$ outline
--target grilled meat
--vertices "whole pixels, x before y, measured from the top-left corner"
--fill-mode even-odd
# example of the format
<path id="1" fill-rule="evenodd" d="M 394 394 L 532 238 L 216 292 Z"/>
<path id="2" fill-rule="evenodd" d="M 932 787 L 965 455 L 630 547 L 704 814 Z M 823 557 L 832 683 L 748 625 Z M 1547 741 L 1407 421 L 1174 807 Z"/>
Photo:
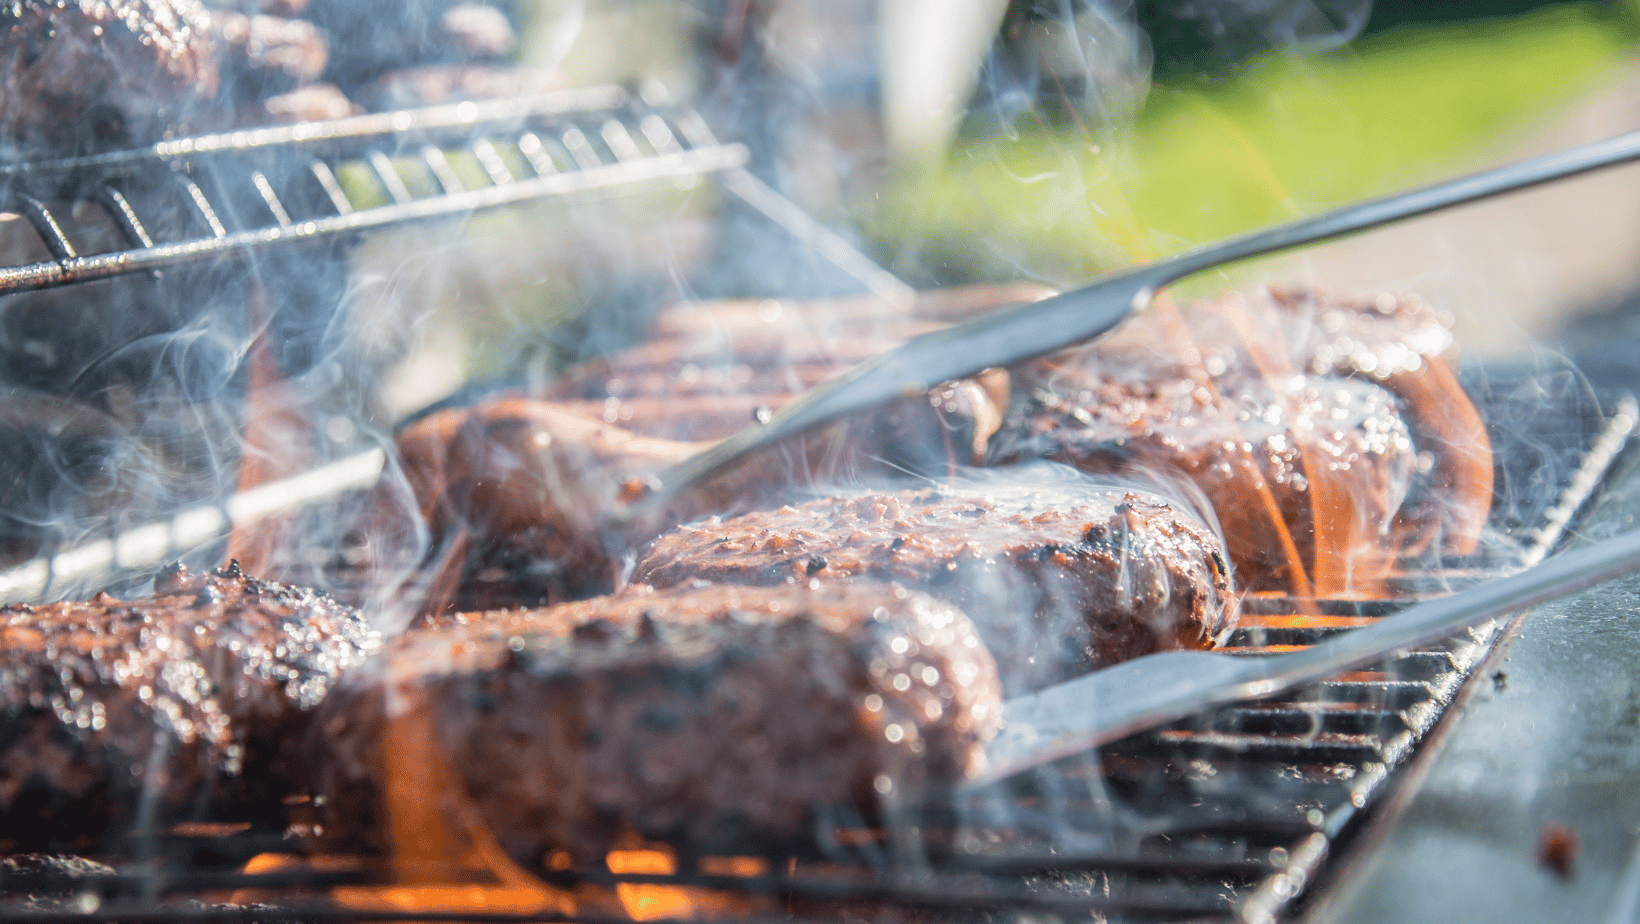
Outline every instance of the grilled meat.
<path id="1" fill-rule="evenodd" d="M 1097 473 L 1141 468 L 1187 476 L 1207 492 L 1225 527 L 1232 559 L 1247 587 L 1323 594 L 1373 592 L 1396 558 L 1437 544 L 1460 554 L 1473 549 L 1491 501 L 1491 462 L 1484 426 L 1441 356 L 1451 343 L 1439 316 L 1412 299 L 1345 300 L 1309 293 L 1281 292 L 1231 297 L 1179 310 L 1162 303 L 1106 338 L 1013 368 L 1016 396 L 1006 429 L 993 440 L 990 458 L 996 464 L 1047 456 Z"/>
<path id="2" fill-rule="evenodd" d="M 327 36 L 313 23 L 264 14 L 210 9 L 198 0 L 23 0 L 0 11 L 0 73 L 5 92 L 0 95 L 0 137 L 28 156 L 60 156 L 154 142 L 170 133 L 216 130 L 233 124 L 291 120 L 292 113 L 311 114 L 322 111 L 313 101 L 315 82 L 325 72 L 330 52 Z M 325 115 L 344 115 L 329 88 Z"/>
<path id="3" fill-rule="evenodd" d="M 893 585 L 854 582 L 811 590 L 806 584 L 773 588 L 705 587 L 633 592 L 546 609 L 442 619 L 439 628 L 410 630 L 365 668 L 345 677 L 322 708 L 314 729 L 324 796 L 323 834 L 332 848 L 388 850 L 410 855 L 454 825 L 449 841 L 475 843 L 490 836 L 520 865 L 549 868 L 560 856 L 588 865 L 636 837 L 703 850 L 802 840 L 832 817 L 880 818 L 882 806 L 977 770 L 982 746 L 997 727 L 1000 704 L 994 664 L 964 615 L 949 605 Z"/>
<path id="4" fill-rule="evenodd" d="M 1240 581 L 1251 589 L 1293 589 L 1306 579 L 1322 585 L 1322 569 L 1342 572 L 1326 579 L 1325 590 L 1370 590 L 1384 575 L 1396 554 L 1389 528 L 1407 493 L 1416 461 L 1411 439 L 1391 394 L 1365 382 L 1300 377 L 1274 384 L 1261 379 L 1220 380 L 1210 385 L 1183 378 L 1159 382 L 1117 382 L 1090 377 L 1058 380 L 1052 390 L 1042 388 L 997 439 L 995 458 L 1003 462 L 1046 457 L 1096 474 L 1138 470 L 1183 475 L 1205 492 L 1224 530 L 1226 546 Z M 1296 580 L 1288 565 L 1295 555 L 1305 575 Z"/>
<path id="5" fill-rule="evenodd" d="M 513 52 L 517 39 L 508 6 L 516 12 L 516 3 L 476 3 L 457 0 L 309 0 L 303 15 L 334 37 L 333 51 L 326 77 L 352 96 L 358 89 L 392 71 L 419 66 L 501 63 Z"/>
<path id="6" fill-rule="evenodd" d="M 357 612 L 308 591 L 249 578 L 234 566 L 199 576 L 176 568 L 159 578 L 152 599 L 120 600 L 104 595 L 88 601 L 0 609 L 0 843 L 9 849 L 88 845 L 144 826 L 160 829 L 177 822 L 221 818 L 279 823 L 283 796 L 305 791 L 307 773 L 299 745 L 311 714 L 340 670 L 361 662 L 380 640 Z"/>
<path id="7" fill-rule="evenodd" d="M 546 390 L 545 396 L 555 401 L 600 403 L 602 418 L 647 436 L 700 440 L 724 438 L 854 365 L 914 337 L 990 307 L 1042 297 L 1048 291 L 1034 286 L 965 288 L 920 294 L 910 306 L 896 307 L 876 298 L 821 301 L 714 301 L 677 303 L 656 316 L 649 342 L 576 367 Z M 950 464 L 976 463 L 999 423 L 1010 392 L 1007 372 L 989 370 L 968 379 L 941 384 L 924 395 L 898 401 L 857 422 L 844 442 L 863 446 L 860 456 L 886 468 L 944 472 Z"/>
<path id="8" fill-rule="evenodd" d="M 197 0 L 19 0 L 0 11 L 0 137 L 22 149 L 67 154 L 158 139 L 166 129 L 193 125 L 200 109 L 215 97 L 219 84 L 218 60 L 214 57 L 210 15 Z"/>
<path id="9" fill-rule="evenodd" d="M 675 500 L 653 520 L 615 536 L 603 531 L 603 520 L 618 502 L 641 498 L 651 476 L 707 447 L 707 443 L 649 437 L 606 423 L 590 411 L 624 411 L 631 406 L 609 403 L 565 406 L 522 398 L 500 398 L 432 414 L 402 431 L 398 443 L 408 482 L 437 543 L 459 543 L 461 583 L 469 590 L 498 579 L 516 599 L 557 602 L 608 591 L 613 585 L 615 558 L 673 525 L 713 514 L 732 514 L 812 495 L 814 486 L 843 482 L 896 467 L 882 460 L 909 456 L 889 452 L 892 446 L 921 446 L 943 457 L 953 441 L 938 416 L 948 408 L 981 407 L 1000 425 L 996 401 L 978 383 L 971 381 L 947 385 L 912 403 L 908 401 L 762 451 Z M 670 402 L 656 401 L 637 406 L 654 414 L 638 425 L 662 432 L 711 430 L 721 408 L 695 406 L 700 416 L 667 412 Z M 503 601 L 469 594 L 459 602 L 467 606 L 499 605 Z M 383 497 L 381 507 L 393 508 L 393 498 Z"/>
<path id="10" fill-rule="evenodd" d="M 430 415 L 405 428 L 398 442 L 408 481 L 454 576 L 432 583 L 460 585 L 454 603 L 467 606 L 500 605 L 507 597 L 553 603 L 606 591 L 613 586 L 614 557 L 677 523 L 712 514 L 731 514 L 810 495 L 814 487 L 911 470 L 945 472 L 952 464 L 974 462 L 1000 424 L 1009 393 L 1007 375 L 998 369 L 950 383 L 768 450 L 678 501 L 654 523 L 612 545 L 598 527 L 618 497 L 638 497 L 649 477 L 783 406 L 804 390 L 852 363 L 935 325 L 923 316 L 958 316 L 984 304 L 1042 294 L 1036 289 L 1007 288 L 921 296 L 915 312 L 894 314 L 879 300 L 827 303 L 860 324 L 837 327 L 814 304 L 715 302 L 674 306 L 656 320 L 657 341 L 583 365 L 546 389 L 548 402 L 513 393 Z M 435 591 L 430 610 L 453 601 Z"/>
<path id="11" fill-rule="evenodd" d="M 75 898 L 94 889 L 97 879 L 114 877 L 117 873 L 112 867 L 84 858 L 70 855 L 18 854 L 0 857 L 0 898 L 12 900 L 22 899 L 32 905 L 49 903 L 52 899 Z"/>
<path id="12" fill-rule="evenodd" d="M 469 585 L 495 579 L 504 585 L 501 597 L 555 603 L 605 592 L 614 584 L 614 558 L 623 551 L 623 538 L 604 534 L 601 521 L 619 500 L 639 497 L 649 476 L 704 447 L 700 444 L 648 438 L 578 415 L 550 403 L 518 398 L 503 398 L 431 415 L 402 432 L 398 441 L 408 480 L 436 541 L 459 544 L 452 566 Z M 729 476 L 709 482 L 665 511 L 650 536 L 671 525 L 718 511 L 736 511 L 785 499 L 793 487 L 810 479 L 825 445 L 816 441 L 816 456 L 768 452 L 748 461 Z M 488 597 L 467 595 L 458 602 L 483 606 Z M 453 601 L 435 600 L 434 611 Z"/>
<path id="13" fill-rule="evenodd" d="M 1447 358 L 1453 348 L 1450 318 L 1415 297 L 1387 294 L 1350 297 L 1303 289 L 1273 289 L 1264 294 L 1282 325 L 1282 339 L 1290 344 L 1295 366 L 1311 375 L 1346 375 L 1371 381 L 1396 394 L 1423 458 L 1418 466 L 1429 474 L 1397 516 L 1400 543 L 1405 550 L 1431 546 L 1459 556 L 1473 553 L 1491 508 L 1494 472 L 1489 437 L 1484 422 L 1455 376 Z"/>
<path id="14" fill-rule="evenodd" d="M 325 70 L 330 52 L 327 36 L 313 24 L 300 20 L 267 15 L 220 11 L 212 14 L 212 31 L 218 42 L 223 74 L 222 94 L 230 103 L 240 105 L 253 104 L 293 92 L 316 83 Z"/>
<path id="15" fill-rule="evenodd" d="M 1033 466 L 991 482 L 954 489 L 939 487 L 826 499 L 727 519 L 711 518 L 663 534 L 643 554 L 631 580 L 664 588 L 697 580 L 756 585 L 841 586 L 861 579 L 897 581 L 951 601 L 970 614 L 998 661 L 1010 696 L 1089 669 L 1165 649 L 1210 647 L 1231 626 L 1235 610 L 1221 544 L 1198 518 L 1151 494 L 1091 486 L 1050 466 Z"/>

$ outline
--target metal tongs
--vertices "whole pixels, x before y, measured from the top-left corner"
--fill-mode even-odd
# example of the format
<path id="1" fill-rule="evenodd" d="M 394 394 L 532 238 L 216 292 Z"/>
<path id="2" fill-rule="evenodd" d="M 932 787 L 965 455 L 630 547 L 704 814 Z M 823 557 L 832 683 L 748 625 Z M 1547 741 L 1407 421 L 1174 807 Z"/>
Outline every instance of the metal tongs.
<path id="1" fill-rule="evenodd" d="M 1278 694 L 1300 685 L 1366 665 L 1401 649 L 1433 642 L 1464 628 L 1570 594 L 1640 569 L 1640 529 L 1561 555 L 1513 576 L 1491 580 L 1449 596 L 1419 603 L 1368 626 L 1348 630 L 1306 649 L 1277 655 L 1231 655 L 1202 652 L 1170 652 L 1148 655 L 1004 703 L 1002 731 L 987 748 L 987 769 L 966 786 L 977 787 L 1217 705 Z"/>
<path id="2" fill-rule="evenodd" d="M 682 492 L 715 475 L 747 455 L 828 422 L 902 396 L 920 394 L 934 385 L 1037 356 L 1101 335 L 1149 303 L 1161 288 L 1189 276 L 1248 258 L 1301 247 L 1464 204 L 1640 159 L 1640 131 L 1476 174 L 1358 204 L 1199 247 L 1156 262 L 1108 275 L 1085 287 L 1034 303 L 1013 306 L 913 339 L 816 388 L 772 416 L 659 473 L 645 496 L 612 511 L 606 523 L 617 531 L 640 522 Z"/>
<path id="3" fill-rule="evenodd" d="M 677 495 L 751 453 L 848 414 L 993 367 L 1008 365 L 1098 336 L 1147 305 L 1164 285 L 1232 262 L 1329 240 L 1429 213 L 1640 159 L 1640 131 L 1359 204 L 1193 249 L 1158 262 L 1109 275 L 1085 287 L 1043 301 L 1006 308 L 912 340 L 857 367 L 791 403 L 773 417 L 663 471 L 647 496 L 614 511 L 608 524 L 616 528 L 637 524 Z M 1437 640 L 1457 631 L 1640 569 L 1640 530 L 1440 599 L 1420 603 L 1367 627 L 1351 630 L 1304 650 L 1273 656 L 1234 656 L 1196 652 L 1172 652 L 1147 656 L 1005 703 L 1003 731 L 988 749 L 988 769 L 967 786 L 979 786 L 1218 704 L 1271 695 L 1372 662 L 1396 650 Z"/>

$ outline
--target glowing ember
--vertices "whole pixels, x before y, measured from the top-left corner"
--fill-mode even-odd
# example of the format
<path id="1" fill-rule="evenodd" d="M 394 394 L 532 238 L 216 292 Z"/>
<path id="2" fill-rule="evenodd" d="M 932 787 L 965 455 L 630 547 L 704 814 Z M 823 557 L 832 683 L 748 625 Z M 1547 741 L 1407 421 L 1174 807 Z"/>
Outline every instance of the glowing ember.
<path id="1" fill-rule="evenodd" d="M 701 909 L 697 905 L 692 890 L 667 886 L 623 883 L 616 886 L 616 890 L 624 907 L 634 920 L 644 921 L 665 918 L 695 917 Z M 613 851 L 605 858 L 610 871 L 617 874 L 676 875 L 676 861 L 671 854 L 655 850 L 635 850 L 631 851 Z"/>

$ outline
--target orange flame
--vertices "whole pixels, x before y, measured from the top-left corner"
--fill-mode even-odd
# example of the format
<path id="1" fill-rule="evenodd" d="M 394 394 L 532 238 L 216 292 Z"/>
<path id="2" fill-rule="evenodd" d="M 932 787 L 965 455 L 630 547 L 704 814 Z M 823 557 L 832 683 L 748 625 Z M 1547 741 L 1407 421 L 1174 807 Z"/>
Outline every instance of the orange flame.
<path id="1" fill-rule="evenodd" d="M 621 883 L 616 886 L 616 893 L 627 914 L 634 920 L 643 921 L 667 918 L 698 919 L 731 916 L 743 917 L 754 912 L 772 910 L 772 905 L 741 894 L 732 895 L 703 888 L 631 883 Z M 613 874 L 677 875 L 678 870 L 674 854 L 663 846 L 642 849 L 611 851 L 606 858 L 606 865 Z M 768 862 L 752 857 L 709 857 L 700 859 L 700 872 L 711 876 L 746 878 L 768 875 Z"/>
<path id="2" fill-rule="evenodd" d="M 362 910 L 468 913 L 575 913 L 580 904 L 575 893 L 551 887 L 518 866 L 499 845 L 447 765 L 433 734 L 430 708 L 423 698 L 410 692 L 410 702 L 384 724 L 379 752 L 382 756 L 381 780 L 389 841 L 391 884 L 377 887 L 344 887 L 334 890 L 334 898 L 345 907 Z"/>
<path id="3" fill-rule="evenodd" d="M 1243 447 L 1240 472 L 1257 496 L 1258 503 L 1254 510 L 1263 517 L 1270 532 L 1283 554 L 1284 564 L 1290 578 L 1292 591 L 1302 597 L 1312 596 L 1314 591 L 1307 569 L 1278 504 L 1250 451 Z M 1201 355 L 1181 311 L 1169 295 L 1164 292 L 1156 296 L 1150 309 L 1157 312 L 1166 323 L 1168 334 L 1180 348 L 1188 348 Z M 1208 389 L 1214 400 L 1221 407 L 1227 405 L 1224 397 L 1205 370 L 1193 370 L 1198 383 Z M 1246 447 L 1245 441 L 1239 441 L 1238 446 Z"/>
<path id="4" fill-rule="evenodd" d="M 417 690 L 400 690 L 408 702 L 382 726 L 379 770 L 390 850 L 387 885 L 335 888 L 331 895 L 342 907 L 368 911 L 467 914 L 481 913 L 626 915 L 634 920 L 736 916 L 773 908 L 770 902 L 700 888 L 640 883 L 618 883 L 612 889 L 586 885 L 572 891 L 551 886 L 521 867 L 505 852 L 454 774 L 435 737 L 430 706 Z M 609 870 L 616 874 L 676 875 L 676 857 L 663 846 L 613 851 L 605 858 Z M 703 858 L 700 871 L 711 875 L 745 877 L 767 875 L 767 863 L 754 857 Z M 573 863 L 567 854 L 555 854 L 546 861 L 552 869 L 570 869 Z M 276 860 L 259 858 L 252 863 L 268 869 Z"/>
<path id="5" fill-rule="evenodd" d="M 237 491 L 243 492 L 263 484 L 299 474 L 308 464 L 310 453 L 309 424 L 272 351 L 266 330 L 268 318 L 267 293 L 260 283 L 253 278 L 248 289 L 249 321 L 258 332 L 249 347 L 247 388 Z M 288 533 L 289 517 L 261 521 L 251 526 L 233 523 L 225 560 L 236 560 L 250 573 L 264 575 L 272 571 L 278 549 Z"/>
<path id="6" fill-rule="evenodd" d="M 621 883 L 616 886 L 616 891 L 627 912 L 634 920 L 643 921 L 665 918 L 680 918 L 697 917 L 699 910 L 690 889 L 657 885 Z M 669 853 L 656 850 L 611 851 L 605 859 L 609 870 L 617 874 L 645 874 L 676 875 L 675 858 Z"/>

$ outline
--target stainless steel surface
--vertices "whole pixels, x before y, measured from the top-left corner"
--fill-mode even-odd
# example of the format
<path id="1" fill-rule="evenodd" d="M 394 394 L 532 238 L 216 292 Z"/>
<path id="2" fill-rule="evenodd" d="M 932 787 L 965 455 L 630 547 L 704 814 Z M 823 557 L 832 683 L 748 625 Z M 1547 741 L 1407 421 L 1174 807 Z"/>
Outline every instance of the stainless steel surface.
<path id="1" fill-rule="evenodd" d="M 1639 578 L 1631 577 L 1532 611 L 1458 714 L 1415 788 L 1386 816 L 1385 830 L 1342 858 L 1339 875 L 1305 918 L 1317 924 L 1410 924 L 1460 921 L 1633 922 L 1640 911 L 1640 671 Z M 1607 487 L 1605 497 L 1578 526 L 1579 544 L 1640 524 L 1640 459 L 1634 459 Z M 1549 824 L 1568 825 L 1581 843 L 1565 879 L 1540 860 L 1540 839 Z"/>
<path id="2" fill-rule="evenodd" d="M 616 527 L 638 521 L 695 483 L 710 477 L 746 455 L 836 419 L 900 397 L 926 391 L 930 386 L 1050 352 L 1103 334 L 1148 303 L 1162 287 L 1192 275 L 1244 259 L 1305 246 L 1445 209 L 1640 159 L 1640 131 L 1526 161 L 1362 203 L 1196 248 L 1158 262 L 1109 275 L 1087 286 L 1041 301 L 1007 308 L 914 339 L 855 368 L 787 405 L 766 422 L 755 424 L 660 473 L 649 495 L 610 516 Z"/>

